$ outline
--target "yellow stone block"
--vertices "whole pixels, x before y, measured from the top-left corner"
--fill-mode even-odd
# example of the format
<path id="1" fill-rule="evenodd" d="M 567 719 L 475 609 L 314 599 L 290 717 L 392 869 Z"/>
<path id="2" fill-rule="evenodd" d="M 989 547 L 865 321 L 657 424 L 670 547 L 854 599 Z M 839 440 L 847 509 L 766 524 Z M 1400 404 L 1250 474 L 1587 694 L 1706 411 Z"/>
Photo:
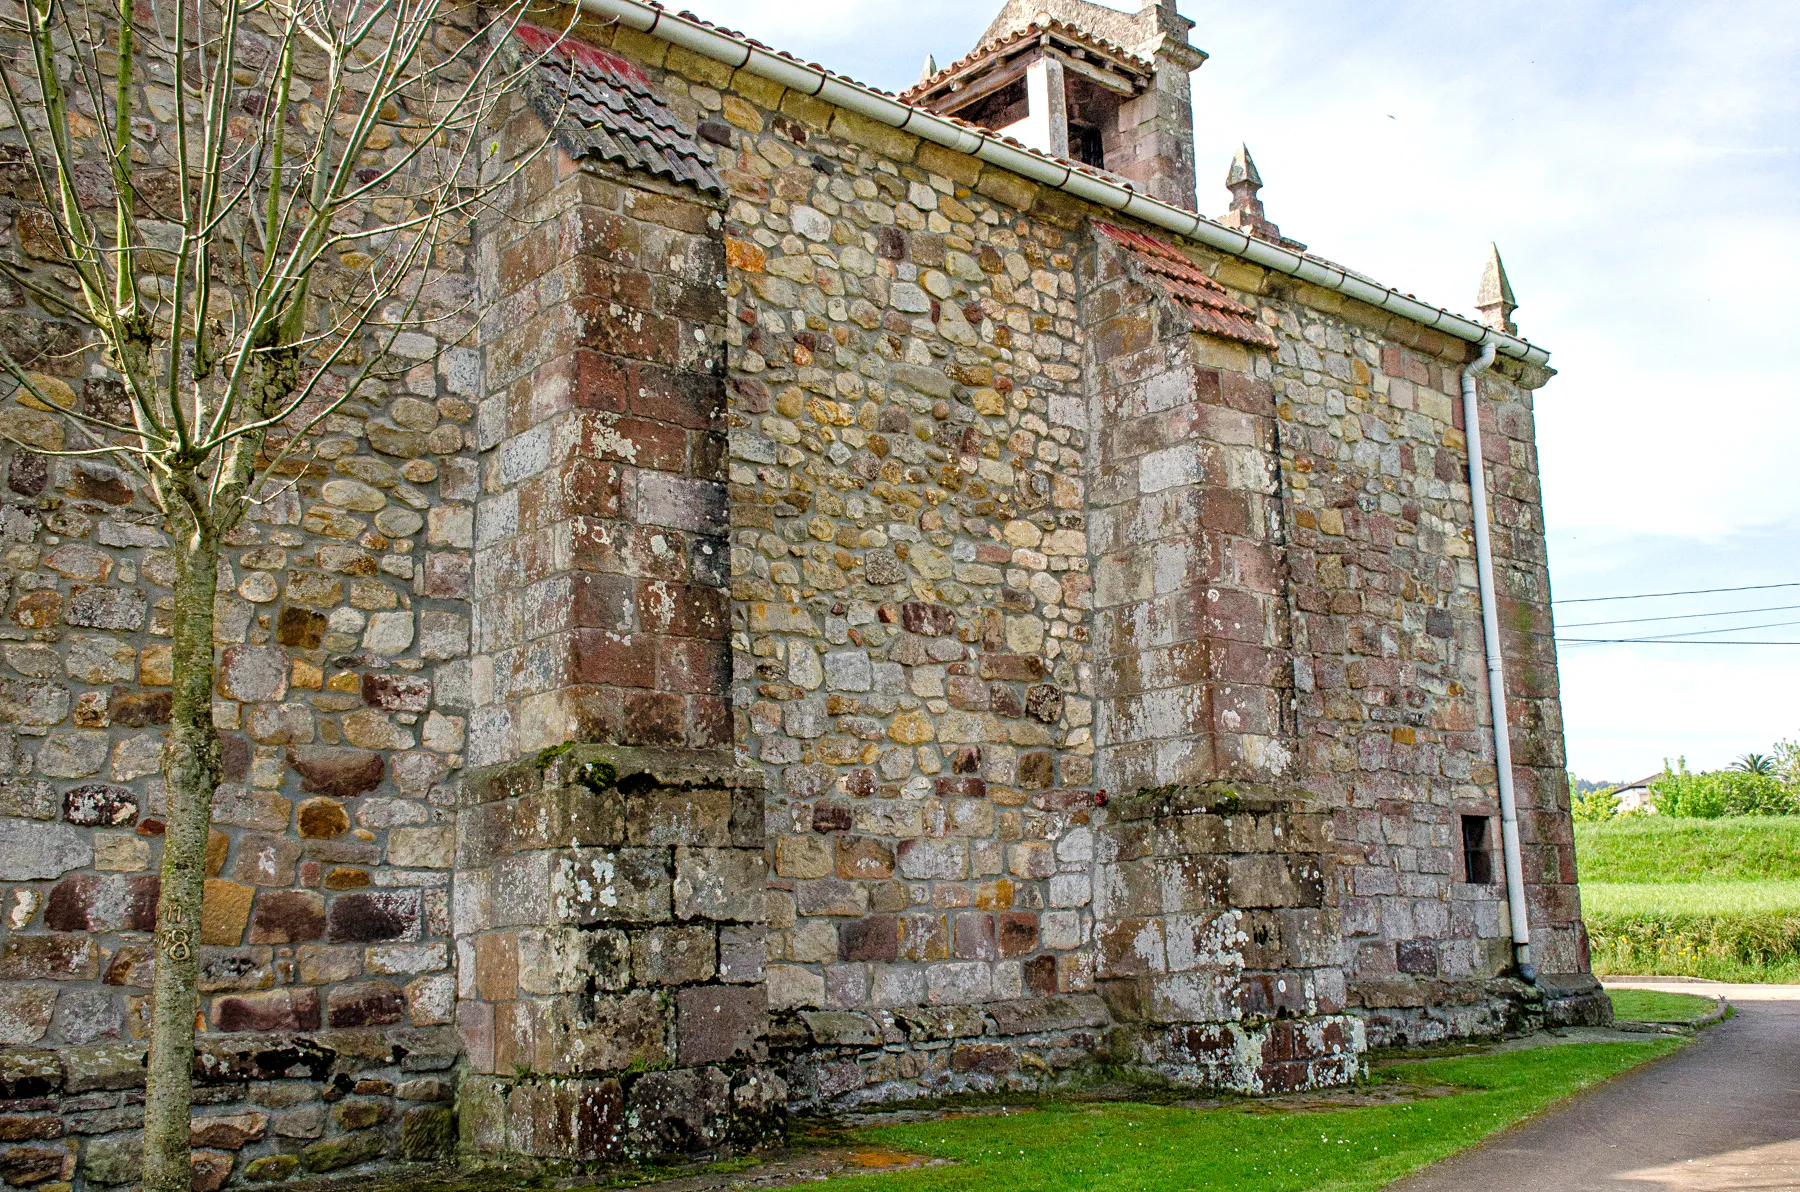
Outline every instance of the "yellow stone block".
<path id="1" fill-rule="evenodd" d="M 764 126 L 762 115 L 755 107 L 736 96 L 726 95 L 723 99 L 723 115 L 727 121 L 739 128 L 752 133 L 760 133 Z"/>
<path id="2" fill-rule="evenodd" d="M 766 110 L 778 110 L 785 89 L 781 84 L 754 74 L 747 70 L 739 69 L 732 78 L 732 88 L 751 103 Z"/>
<path id="3" fill-rule="evenodd" d="M 932 740 L 935 735 L 935 729 L 931 720 L 926 714 L 916 712 L 898 714 L 889 726 L 888 736 L 897 742 L 908 745 L 919 745 Z"/>
<path id="4" fill-rule="evenodd" d="M 76 396 L 72 388 L 64 381 L 58 378 L 38 373 L 28 373 L 27 377 L 43 398 L 24 385 L 19 386 L 16 395 L 20 404 L 30 408 L 54 413 L 75 408 Z"/>
<path id="5" fill-rule="evenodd" d="M 207 879 L 204 883 L 201 922 L 201 944 L 234 946 L 240 943 L 248 920 L 255 891 L 252 887 L 221 879 Z"/>
<path id="6" fill-rule="evenodd" d="M 141 652 L 139 661 L 140 671 L 139 683 L 144 686 L 172 686 L 172 647 L 164 645 L 145 647 Z"/>

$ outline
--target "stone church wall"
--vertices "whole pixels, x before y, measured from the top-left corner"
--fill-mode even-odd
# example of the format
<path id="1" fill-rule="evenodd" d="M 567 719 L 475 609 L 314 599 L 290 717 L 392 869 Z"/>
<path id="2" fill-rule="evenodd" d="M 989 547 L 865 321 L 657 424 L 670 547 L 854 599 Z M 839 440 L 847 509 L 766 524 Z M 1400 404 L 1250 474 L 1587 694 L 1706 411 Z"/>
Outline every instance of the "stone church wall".
<path id="1" fill-rule="evenodd" d="M 1098 1062 L 1253 1091 L 1342 1082 L 1367 1045 L 1477 1034 L 1589 1010 L 1510 985 L 1502 889 L 1460 881 L 1460 815 L 1496 815 L 1457 379 L 1467 344 L 1188 246 L 1278 340 L 1272 351 L 1200 335 L 1092 226 L 1115 215 L 659 41 L 606 26 L 590 36 L 646 71 L 672 111 L 714 149 L 722 196 L 547 152 L 520 177 L 507 212 L 448 255 L 429 289 L 439 335 L 403 339 L 396 378 L 358 392 L 297 455 L 286 487 L 235 534 L 220 573 L 218 722 L 227 743 L 202 937 L 205 1026 L 195 1128 L 208 1188 L 464 1154 L 594 1162 L 749 1144 L 778 1130 L 784 1108 L 1054 1083 Z M 9 448 L 0 512 L 7 601 L 0 631 L 0 899 L 0 1179 L 107 1187 L 135 1179 L 168 671 L 169 556 L 152 507 L 115 469 Z M 1540 969 L 1584 975 L 1530 404 L 1545 374 L 1508 364 L 1481 383 L 1527 874 Z M 0 336 L 73 403 L 104 412 L 120 401 L 103 368 L 21 291 L 1 291 Z M 18 252 L 41 261 L 46 249 L 13 159 L 0 198 Z M 9 399 L 0 430 L 44 451 L 63 443 L 54 416 Z M 522 97 L 502 138 L 516 152 L 543 134 Z"/>

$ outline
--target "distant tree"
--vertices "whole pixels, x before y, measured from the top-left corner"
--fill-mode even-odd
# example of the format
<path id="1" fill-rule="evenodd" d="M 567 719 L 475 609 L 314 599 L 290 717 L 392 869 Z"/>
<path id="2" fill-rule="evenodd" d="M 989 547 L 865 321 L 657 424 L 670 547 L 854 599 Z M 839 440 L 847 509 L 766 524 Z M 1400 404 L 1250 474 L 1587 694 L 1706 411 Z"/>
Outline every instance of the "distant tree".
<path id="1" fill-rule="evenodd" d="M 1732 764 L 1731 768 L 1737 772 L 1765 776 L 1774 776 L 1777 772 L 1776 759 L 1768 755 L 1754 752 L 1743 755 Z"/>
<path id="2" fill-rule="evenodd" d="M 1773 748 L 1776 762 L 1776 773 L 1788 786 L 1800 789 L 1800 741 L 1785 739 L 1776 743 Z"/>
<path id="3" fill-rule="evenodd" d="M 1580 788 L 1586 784 L 1569 775 L 1571 815 L 1577 822 L 1605 822 L 1619 814 L 1619 797 L 1612 786 L 1596 786 L 1585 791 Z"/>

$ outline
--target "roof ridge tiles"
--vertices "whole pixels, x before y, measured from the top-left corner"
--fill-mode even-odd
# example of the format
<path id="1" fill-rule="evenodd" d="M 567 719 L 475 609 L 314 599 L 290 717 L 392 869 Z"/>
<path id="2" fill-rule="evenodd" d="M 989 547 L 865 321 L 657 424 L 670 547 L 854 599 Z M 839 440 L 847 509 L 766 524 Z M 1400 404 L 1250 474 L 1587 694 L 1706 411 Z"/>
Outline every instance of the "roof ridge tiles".
<path id="1" fill-rule="evenodd" d="M 896 97 L 904 100 L 932 89 L 948 78 L 983 58 L 1046 32 L 1056 32 L 1085 43 L 1090 47 L 1126 60 L 1134 67 L 1148 73 L 1154 70 L 1153 63 L 1125 47 L 1075 25 L 1050 17 L 982 43 L 952 63 L 914 85 L 897 93 Z"/>

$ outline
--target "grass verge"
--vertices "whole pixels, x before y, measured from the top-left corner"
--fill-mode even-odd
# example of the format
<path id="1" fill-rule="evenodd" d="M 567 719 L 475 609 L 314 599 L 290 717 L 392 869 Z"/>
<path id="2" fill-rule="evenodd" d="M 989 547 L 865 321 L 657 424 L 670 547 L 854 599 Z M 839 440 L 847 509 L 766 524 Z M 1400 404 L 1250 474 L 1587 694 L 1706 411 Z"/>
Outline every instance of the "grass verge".
<path id="1" fill-rule="evenodd" d="M 1800 881 L 1727 881 L 1651 883 L 1611 883 L 1594 881 L 1582 884 L 1583 912 L 1590 936 L 1594 972 L 1699 976 L 1728 981 L 1785 982 L 1800 979 Z"/>
<path id="2" fill-rule="evenodd" d="M 1589 882 L 1671 883 L 1759 881 L 1770 879 L 1800 881 L 1800 816 L 1771 817 L 1747 816 L 1713 819 L 1688 819 L 1653 816 L 1630 816 L 1601 823 L 1577 823 L 1575 829 L 1578 863 L 1584 887 Z"/>
<path id="3" fill-rule="evenodd" d="M 1716 999 L 1695 995 L 1636 989 L 1615 989 L 1608 992 L 1617 1018 L 1626 1021 L 1660 1023 L 1685 1023 L 1704 1018 L 1716 1011 L 1718 1006 Z"/>
<path id="4" fill-rule="evenodd" d="M 1498 1054 L 1426 1060 L 1378 1070 L 1373 1079 L 1456 1086 L 1457 1094 L 1405 1103 L 1309 1112 L 1269 1113 L 1249 1104 L 1209 1110 L 1140 1104 L 1055 1103 L 1015 1116 L 953 1118 L 857 1131 L 857 1141 L 956 1161 L 950 1166 L 855 1177 L 857 1192 L 959 1192 L 976 1187 L 1021 1192 L 1166 1192 L 1255 1188 L 1262 1192 L 1367 1192 L 1469 1146 L 1579 1090 L 1671 1051 L 1679 1042 L 1661 1039 L 1639 1043 L 1571 1044 Z"/>

